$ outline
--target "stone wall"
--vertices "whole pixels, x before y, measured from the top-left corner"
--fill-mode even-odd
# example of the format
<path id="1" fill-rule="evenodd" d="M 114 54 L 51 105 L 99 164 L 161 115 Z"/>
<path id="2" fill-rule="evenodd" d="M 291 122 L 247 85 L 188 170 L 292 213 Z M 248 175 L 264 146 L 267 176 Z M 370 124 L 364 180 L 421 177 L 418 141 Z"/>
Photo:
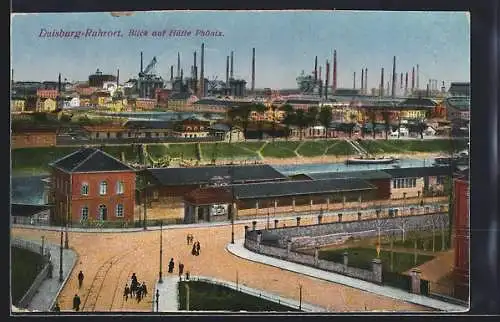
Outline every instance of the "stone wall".
<path id="1" fill-rule="evenodd" d="M 316 251 L 314 256 L 293 251 L 289 248 L 283 248 L 264 245 L 260 242 L 260 236 L 257 240 L 245 239 L 244 247 L 257 253 L 309 266 L 328 271 L 337 273 L 351 277 L 377 283 L 382 283 L 381 263 L 380 261 L 374 262 L 371 270 L 362 269 L 348 266 L 347 258 L 344 258 L 344 264 L 334 262 L 320 259 L 318 257 L 318 252 Z"/>

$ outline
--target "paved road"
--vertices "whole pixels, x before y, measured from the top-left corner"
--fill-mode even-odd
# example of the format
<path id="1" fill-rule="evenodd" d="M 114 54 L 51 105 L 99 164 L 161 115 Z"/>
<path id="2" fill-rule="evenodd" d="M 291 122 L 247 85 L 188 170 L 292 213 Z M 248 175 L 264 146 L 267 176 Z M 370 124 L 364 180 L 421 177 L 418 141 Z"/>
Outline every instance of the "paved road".
<path id="1" fill-rule="evenodd" d="M 225 248 L 231 236 L 231 226 L 226 225 L 206 227 L 186 227 L 182 229 L 171 229 L 163 232 L 164 257 L 163 261 L 164 271 L 170 258 L 174 258 L 177 267 L 179 260 L 185 264 L 185 271 L 190 271 L 191 275 L 209 276 L 228 281 L 234 281 L 237 271 L 240 283 L 255 289 L 263 290 L 286 298 L 298 300 L 297 284 L 301 283 L 304 289 L 302 298 L 304 302 L 325 308 L 330 311 L 347 312 L 371 310 L 410 311 L 424 311 L 428 308 L 338 284 L 308 277 L 303 275 L 262 264 L 248 261 L 232 255 Z M 143 232 L 94 234 L 76 232 L 70 233 L 70 247 L 78 253 L 79 259 L 73 272 L 83 271 L 86 277 L 80 293 L 83 311 L 152 311 L 152 291 L 142 302 L 124 301 L 122 294 L 125 283 L 129 282 L 132 273 L 136 273 L 140 282 L 145 281 L 151 291 L 158 277 L 159 267 L 159 242 L 160 232 L 156 230 Z M 58 232 L 28 229 L 12 228 L 12 235 L 38 241 L 44 234 L 49 242 L 58 244 L 59 236 Z M 59 302 L 63 310 L 71 309 L 72 301 L 78 282 L 75 272 L 69 279 L 59 298 Z M 192 233 L 201 244 L 200 256 L 191 256 L 191 246 L 186 245 L 186 233 Z M 235 229 L 235 239 L 242 239 L 244 234 L 243 224 L 236 224 Z M 100 290 L 96 301 L 92 293 L 97 290 Z"/>

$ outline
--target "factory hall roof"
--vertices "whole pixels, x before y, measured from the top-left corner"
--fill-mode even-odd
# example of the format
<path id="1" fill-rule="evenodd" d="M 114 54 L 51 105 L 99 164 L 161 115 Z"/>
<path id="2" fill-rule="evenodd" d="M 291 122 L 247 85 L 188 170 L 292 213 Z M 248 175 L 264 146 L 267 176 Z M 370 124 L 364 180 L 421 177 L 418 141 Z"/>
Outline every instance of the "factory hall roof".
<path id="1" fill-rule="evenodd" d="M 384 169 L 383 172 L 387 173 L 393 178 L 400 178 L 417 177 L 438 176 L 442 176 L 451 175 L 452 171 L 452 167 L 448 166 L 435 166 L 433 167 L 418 167 L 402 168 Z"/>
<path id="2" fill-rule="evenodd" d="M 409 98 L 399 104 L 400 107 L 408 107 L 427 108 L 434 107 L 438 104 L 437 103 L 431 99 L 425 98 Z"/>
<path id="3" fill-rule="evenodd" d="M 155 120 L 151 121 L 141 120 L 127 120 L 124 125 L 126 128 L 135 129 L 173 129 L 176 123 L 171 121 L 161 121 Z"/>
<path id="4" fill-rule="evenodd" d="M 459 110 L 463 110 L 465 111 L 470 109 L 470 99 L 467 97 L 450 97 L 445 100 L 445 104 L 448 106 L 450 106 Z"/>
<path id="5" fill-rule="evenodd" d="M 107 153 L 95 148 L 83 148 L 74 152 L 51 163 L 50 166 L 66 172 L 73 173 L 98 172 L 135 171 L 135 170 Z"/>
<path id="6" fill-rule="evenodd" d="M 304 175 L 312 180 L 331 179 L 360 179 L 369 180 L 386 179 L 390 179 L 392 176 L 385 172 L 376 170 L 369 170 L 365 171 L 360 171 L 338 172 L 312 173 Z"/>
<path id="7" fill-rule="evenodd" d="M 451 82 L 448 92 L 452 95 L 470 96 L 470 82 L 453 82 L 452 84 Z"/>
<path id="8" fill-rule="evenodd" d="M 11 216 L 22 217 L 29 217 L 36 214 L 49 209 L 52 207 L 48 205 L 44 205 L 22 204 L 14 203 L 12 204 L 11 205 Z"/>
<path id="9" fill-rule="evenodd" d="M 182 168 L 152 168 L 144 170 L 147 175 L 149 175 L 155 184 L 163 186 L 201 185 L 210 183 L 215 178 L 227 178 L 224 180 L 231 181 L 232 175 L 232 182 L 240 183 L 279 180 L 285 180 L 288 178 L 269 165 L 246 165 L 244 166 L 200 167 Z"/>

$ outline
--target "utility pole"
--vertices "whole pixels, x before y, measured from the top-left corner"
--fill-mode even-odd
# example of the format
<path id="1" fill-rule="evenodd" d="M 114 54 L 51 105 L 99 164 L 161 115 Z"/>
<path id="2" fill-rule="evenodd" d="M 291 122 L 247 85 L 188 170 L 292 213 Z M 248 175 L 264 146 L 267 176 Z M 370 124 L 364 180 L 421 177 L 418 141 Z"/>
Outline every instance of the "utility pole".
<path id="1" fill-rule="evenodd" d="M 232 197 L 231 212 L 231 244 L 233 244 L 235 243 L 234 238 L 234 223 L 236 208 L 235 196 L 234 185 L 233 176 L 234 178 L 234 166 L 231 166 L 231 172 L 230 176 L 231 184 L 231 193 Z"/>
<path id="2" fill-rule="evenodd" d="M 59 271 L 59 282 L 63 282 L 63 233 L 63 228 L 61 225 L 60 240 L 60 252 Z"/>
<path id="3" fill-rule="evenodd" d="M 69 215 L 70 207 L 69 202 L 70 198 L 71 197 L 67 196 L 66 206 L 67 210 L 67 214 L 66 218 L 65 229 L 65 249 L 69 249 L 69 239 L 68 232 L 69 228 L 68 230 Z M 71 186 L 71 182 L 70 180 L 70 184 Z"/>
<path id="4" fill-rule="evenodd" d="M 303 285 L 299 284 L 299 311 L 302 311 L 302 286 Z"/>
<path id="5" fill-rule="evenodd" d="M 159 274 L 159 283 L 163 283 L 162 274 L 162 257 L 163 252 L 162 245 L 162 230 L 163 224 L 162 226 L 163 221 L 161 221 L 160 224 L 160 249 Z"/>

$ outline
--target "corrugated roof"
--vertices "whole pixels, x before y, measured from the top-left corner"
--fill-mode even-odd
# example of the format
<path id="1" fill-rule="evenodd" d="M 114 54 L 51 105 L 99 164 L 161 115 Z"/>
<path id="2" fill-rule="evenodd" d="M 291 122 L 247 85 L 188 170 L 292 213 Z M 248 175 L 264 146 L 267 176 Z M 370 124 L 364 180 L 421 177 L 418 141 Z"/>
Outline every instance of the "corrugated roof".
<path id="1" fill-rule="evenodd" d="M 329 179 L 362 179 L 367 180 L 386 179 L 390 179 L 392 176 L 385 172 L 377 170 L 367 170 L 365 171 L 360 171 L 338 172 L 312 173 L 306 175 L 314 180 Z"/>
<path id="2" fill-rule="evenodd" d="M 148 173 L 156 180 L 157 184 L 165 186 L 179 186 L 186 185 L 207 184 L 215 177 L 233 177 L 232 182 L 264 181 L 275 180 L 285 180 L 287 177 L 268 165 L 247 165 L 243 166 L 202 167 L 182 168 L 153 168 L 145 170 Z"/>
<path id="3" fill-rule="evenodd" d="M 147 120 L 129 120 L 123 125 L 127 128 L 136 129 L 173 129 L 176 123 L 176 122 L 171 121 Z"/>
<path id="4" fill-rule="evenodd" d="M 452 172 L 452 168 L 448 166 L 437 166 L 435 167 L 422 167 L 400 168 L 384 169 L 383 171 L 395 178 L 421 177 L 434 176 L 441 176 L 450 175 Z"/>
<path id="5" fill-rule="evenodd" d="M 11 204 L 11 216 L 28 217 L 51 208 L 51 206 L 47 205 L 21 204 L 20 204 L 15 203 Z"/>
<path id="6" fill-rule="evenodd" d="M 93 148 L 82 148 L 64 157 L 57 160 L 50 164 L 51 166 L 67 172 L 77 173 L 86 172 L 98 172 L 121 171 L 135 171 L 135 170 L 112 156 L 99 149 Z"/>

